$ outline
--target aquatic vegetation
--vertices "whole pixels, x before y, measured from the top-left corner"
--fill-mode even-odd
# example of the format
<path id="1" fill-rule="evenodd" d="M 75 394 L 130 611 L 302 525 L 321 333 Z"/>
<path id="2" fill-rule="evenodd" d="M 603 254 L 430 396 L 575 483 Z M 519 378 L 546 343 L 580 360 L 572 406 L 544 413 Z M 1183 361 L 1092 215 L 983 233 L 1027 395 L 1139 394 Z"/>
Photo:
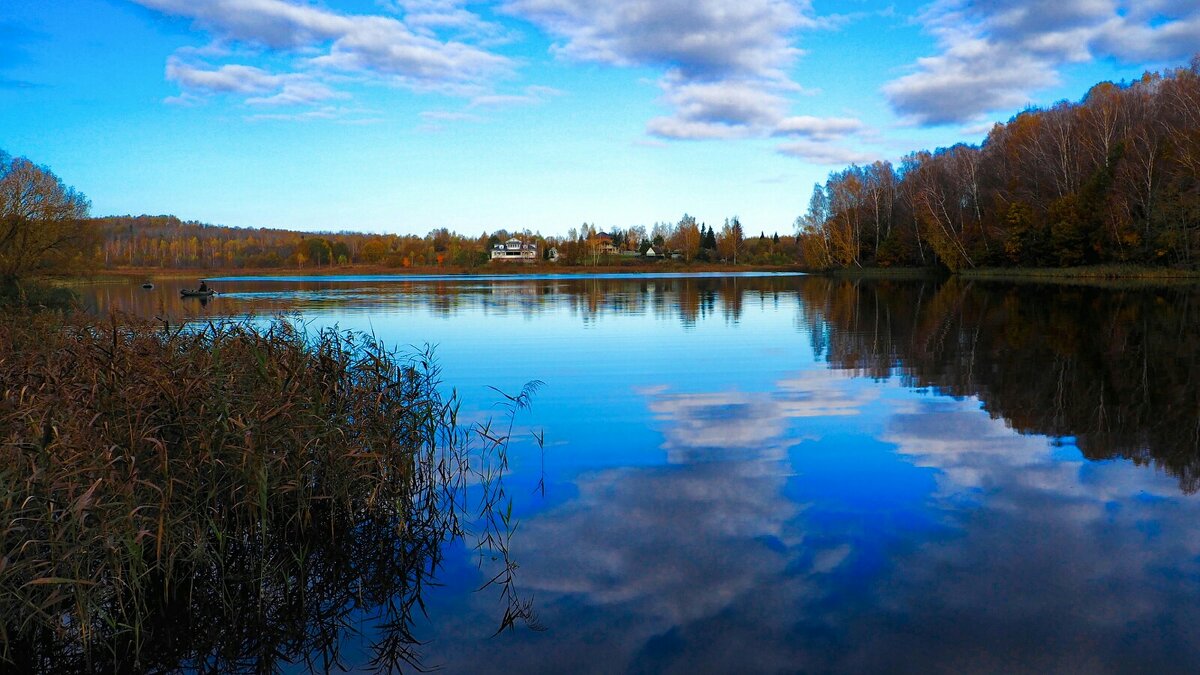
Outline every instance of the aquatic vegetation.
<path id="1" fill-rule="evenodd" d="M 500 627 L 522 620 L 536 626 L 530 604 L 517 593 L 506 543 L 512 528 L 502 486 L 508 437 L 458 423 L 458 399 L 441 393 L 438 367 L 430 352 L 400 355 L 370 336 L 277 320 L 265 325 L 240 321 L 183 327 L 113 316 L 106 320 L 45 314 L 0 314 L 0 600 L 2 663 L 24 671 L 158 671 L 182 668 L 224 672 L 273 670 L 296 660 L 323 671 L 337 666 L 346 636 L 369 635 L 374 666 L 384 670 L 421 665 L 413 621 L 423 613 L 422 589 L 434 579 L 446 544 L 463 540 L 480 548 L 480 566 L 498 566 L 502 597 L 509 603 Z"/>

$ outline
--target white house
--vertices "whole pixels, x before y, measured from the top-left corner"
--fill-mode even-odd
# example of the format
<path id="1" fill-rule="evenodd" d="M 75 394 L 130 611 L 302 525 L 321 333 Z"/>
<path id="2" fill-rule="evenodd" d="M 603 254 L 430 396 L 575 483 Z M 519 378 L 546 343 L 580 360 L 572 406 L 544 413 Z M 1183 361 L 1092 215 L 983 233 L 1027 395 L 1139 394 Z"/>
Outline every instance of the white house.
<path id="1" fill-rule="evenodd" d="M 536 244 L 525 243 L 515 238 L 511 238 L 503 244 L 498 244 L 494 245 L 491 251 L 491 260 L 499 260 L 523 262 L 536 262 L 538 255 L 538 250 Z"/>

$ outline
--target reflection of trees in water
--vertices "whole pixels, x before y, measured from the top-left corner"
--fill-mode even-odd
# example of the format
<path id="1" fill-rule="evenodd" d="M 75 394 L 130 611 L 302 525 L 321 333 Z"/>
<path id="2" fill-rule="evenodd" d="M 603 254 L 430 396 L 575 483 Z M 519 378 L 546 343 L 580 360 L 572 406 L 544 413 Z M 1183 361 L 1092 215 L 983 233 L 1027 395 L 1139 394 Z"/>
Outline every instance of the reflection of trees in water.
<path id="1" fill-rule="evenodd" d="M 697 277 L 689 278 L 492 280 L 372 282 L 214 282 L 214 286 L 226 293 L 204 304 L 195 298 L 179 298 L 177 284 L 161 282 L 151 292 L 130 284 L 102 284 L 81 289 L 87 305 L 102 315 L 114 309 L 145 317 L 182 317 L 194 315 L 232 316 L 252 313 L 265 316 L 328 309 L 368 311 L 426 310 L 437 316 L 449 317 L 463 311 L 479 311 L 485 316 L 521 316 L 529 319 L 565 308 L 588 325 L 604 315 L 649 315 L 666 320 L 677 320 L 687 328 L 717 314 L 732 324 L 741 320 L 746 293 L 762 297 L 794 292 L 796 277 Z"/>
<path id="2" fill-rule="evenodd" d="M 1084 287 L 1054 287 L 960 282 L 848 282 L 813 277 L 800 286 L 816 351 L 837 366 L 881 379 L 899 373 L 910 387 L 934 387 L 953 396 L 978 396 L 993 416 L 1003 417 L 1017 432 L 1075 437 L 1082 452 L 1090 459 L 1122 457 L 1163 468 L 1178 478 L 1185 492 L 1200 490 L 1200 359 L 1190 339 L 1200 328 L 1196 291 L 1188 288 L 1119 290 Z"/>

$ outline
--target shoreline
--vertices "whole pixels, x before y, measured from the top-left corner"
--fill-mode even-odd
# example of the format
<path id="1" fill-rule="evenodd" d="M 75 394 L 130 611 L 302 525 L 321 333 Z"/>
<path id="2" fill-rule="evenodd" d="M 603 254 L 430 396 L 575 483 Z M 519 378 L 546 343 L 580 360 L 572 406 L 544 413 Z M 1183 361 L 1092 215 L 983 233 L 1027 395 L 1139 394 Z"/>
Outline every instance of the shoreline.
<path id="1" fill-rule="evenodd" d="M 727 265 L 707 263 L 691 264 L 676 264 L 665 262 L 633 265 L 564 266 L 553 264 L 523 265 L 511 264 L 484 265 L 479 267 L 429 266 L 398 268 L 375 265 L 352 265 L 322 268 L 214 268 L 200 269 L 178 268 L 122 268 L 100 269 L 87 276 L 93 280 L 100 281 L 105 277 L 134 278 L 150 280 L 213 279 L 228 277 L 276 277 L 373 276 L 420 277 L 424 276 L 453 277 L 548 275 L 571 276 L 575 275 L 618 274 L 651 275 L 701 273 L 717 273 L 810 272 L 799 266 L 753 265 Z"/>
<path id="2" fill-rule="evenodd" d="M 555 264 L 500 264 L 475 267 L 431 266 L 396 268 L 378 265 L 354 265 L 320 268 L 219 268 L 199 269 L 177 268 L 122 268 L 102 269 L 64 281 L 71 282 L 99 283 L 130 280 L 161 281 L 258 277 L 265 278 L 326 277 L 465 278 L 524 276 L 582 277 L 615 275 L 652 277 L 665 275 L 712 274 L 798 273 L 842 279 L 886 280 L 958 278 L 965 281 L 997 281 L 1055 283 L 1079 283 L 1128 282 L 1176 284 L 1185 283 L 1200 283 L 1200 270 L 1191 270 L 1123 265 L 1107 265 L 1059 268 L 981 268 L 951 273 L 943 269 L 929 267 L 917 268 L 870 267 L 817 270 L 797 265 L 731 265 L 715 263 L 689 264 L 663 261 L 658 263 L 584 266 L 563 266 Z"/>
<path id="3" fill-rule="evenodd" d="M 937 268 L 843 268 L 831 270 L 809 270 L 810 274 L 823 275 L 843 279 L 951 279 L 955 278 L 967 281 L 1000 281 L 1054 283 L 1090 283 L 1112 281 L 1138 281 L 1152 283 L 1182 283 L 1200 282 L 1200 270 L 1149 267 L 1129 265 L 1098 265 L 1090 266 L 1055 268 L 981 268 L 961 270 L 956 273 Z"/>

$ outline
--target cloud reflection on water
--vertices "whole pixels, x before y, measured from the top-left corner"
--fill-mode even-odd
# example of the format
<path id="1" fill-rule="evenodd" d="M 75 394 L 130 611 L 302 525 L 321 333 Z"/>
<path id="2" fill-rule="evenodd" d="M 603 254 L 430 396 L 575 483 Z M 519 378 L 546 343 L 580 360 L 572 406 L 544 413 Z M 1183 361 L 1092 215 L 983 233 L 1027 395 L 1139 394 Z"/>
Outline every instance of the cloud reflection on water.
<path id="1" fill-rule="evenodd" d="M 1195 500 L 1180 495 L 1172 477 L 1117 461 L 1094 463 L 1082 459 L 1074 449 L 1060 449 L 1044 437 L 1016 435 L 1001 421 L 989 418 L 974 400 L 923 399 L 892 417 L 885 438 L 916 463 L 938 469 L 939 490 L 929 501 L 952 534 L 910 548 L 877 583 L 871 612 L 848 623 L 850 641 L 859 645 L 849 669 L 927 671 L 929 666 L 1012 672 L 1195 672 L 1200 656 L 1194 628 L 1200 618 L 1200 522 L 1196 520 Z M 955 498 L 974 492 L 968 504 L 959 504 Z"/>
<path id="2" fill-rule="evenodd" d="M 831 371 L 813 371 L 766 392 L 677 393 L 665 388 L 642 391 L 661 431 L 668 464 L 646 468 L 620 467 L 579 475 L 577 499 L 525 520 L 518 543 L 524 581 L 535 593 L 550 632 L 487 645 L 451 663 L 454 668 L 496 667 L 532 672 L 776 672 L 780 671 L 895 672 L 1065 672 L 1190 671 L 1200 660 L 1192 628 L 1200 618 L 1200 528 L 1192 501 L 1178 493 L 1171 477 L 1118 462 L 1093 463 L 1043 437 L 1020 435 L 979 408 L 979 402 L 898 392 L 892 382 L 887 396 Z M 795 494 L 788 482 L 806 473 L 820 435 L 812 427 L 832 424 L 848 433 L 839 447 L 882 441 L 888 444 L 872 462 L 901 457 L 894 479 L 921 468 L 934 470 L 937 488 L 914 506 L 934 524 L 930 530 L 858 521 L 873 514 L 852 495 Z M 879 414 L 883 432 L 871 439 L 866 425 L 845 422 Z M 854 484 L 856 468 L 847 466 L 838 483 Z"/>
<path id="3" fill-rule="evenodd" d="M 1190 294 L 966 287 L 961 284 L 857 284 L 811 278 L 802 280 L 586 280 L 462 285 L 450 293 L 435 283 L 347 303 L 331 294 L 305 309 L 343 319 L 357 312 L 379 319 L 411 304 L 395 323 L 436 330 L 440 323 L 417 321 L 426 314 L 470 320 L 470 331 L 488 321 L 487 341 L 470 349 L 488 354 L 501 335 L 519 338 L 566 415 L 546 421 L 548 437 L 567 441 L 549 453 L 554 464 L 550 507 L 523 513 L 512 551 L 548 631 L 484 639 L 498 612 L 491 595 L 446 589 L 453 611 L 431 611 L 432 660 L 464 672 L 760 671 L 923 672 L 933 671 L 1200 672 L 1200 643 L 1191 627 L 1200 624 L 1200 502 L 1179 490 L 1195 484 L 1196 351 L 1177 338 L 1196 326 Z M 1068 443 L 1061 447 L 1044 435 L 1075 436 L 1084 454 Z M 811 363 L 809 352 L 858 376 Z"/>
<path id="4" fill-rule="evenodd" d="M 579 496 L 562 506 L 523 521 L 517 544 L 523 583 L 536 594 L 549 634 L 518 636 L 498 651 L 485 646 L 466 663 L 451 661 L 452 667 L 469 671 L 484 667 L 546 672 L 673 668 L 693 672 L 765 669 L 800 658 L 785 642 L 761 630 L 775 619 L 793 615 L 796 603 L 825 594 L 814 578 L 833 572 L 853 554 L 844 542 L 807 542 L 802 514 L 808 505 L 791 500 L 784 492 L 791 469 L 787 451 L 804 439 L 793 427 L 795 419 L 856 416 L 875 394 L 830 371 L 814 371 L 786 379 L 771 392 L 676 393 L 661 387 L 641 391 L 662 430 L 668 464 L 645 468 L 622 467 L 585 473 L 578 478 Z M 540 649 L 543 640 L 553 640 L 554 648 Z M 687 639 L 686 649 L 677 649 L 680 639 Z"/>
<path id="5" fill-rule="evenodd" d="M 661 425 L 670 464 L 683 464 L 707 461 L 724 461 L 766 459 L 777 460 L 784 459 L 788 448 L 811 436 L 811 432 L 789 433 L 794 420 L 802 418 L 822 418 L 860 415 L 863 406 L 875 398 L 874 389 L 851 386 L 851 380 L 826 370 L 815 370 L 796 374 L 776 383 L 775 390 L 749 392 L 736 390 L 708 393 L 674 393 L 666 386 L 644 391 L 649 400 L 648 408 Z"/>

